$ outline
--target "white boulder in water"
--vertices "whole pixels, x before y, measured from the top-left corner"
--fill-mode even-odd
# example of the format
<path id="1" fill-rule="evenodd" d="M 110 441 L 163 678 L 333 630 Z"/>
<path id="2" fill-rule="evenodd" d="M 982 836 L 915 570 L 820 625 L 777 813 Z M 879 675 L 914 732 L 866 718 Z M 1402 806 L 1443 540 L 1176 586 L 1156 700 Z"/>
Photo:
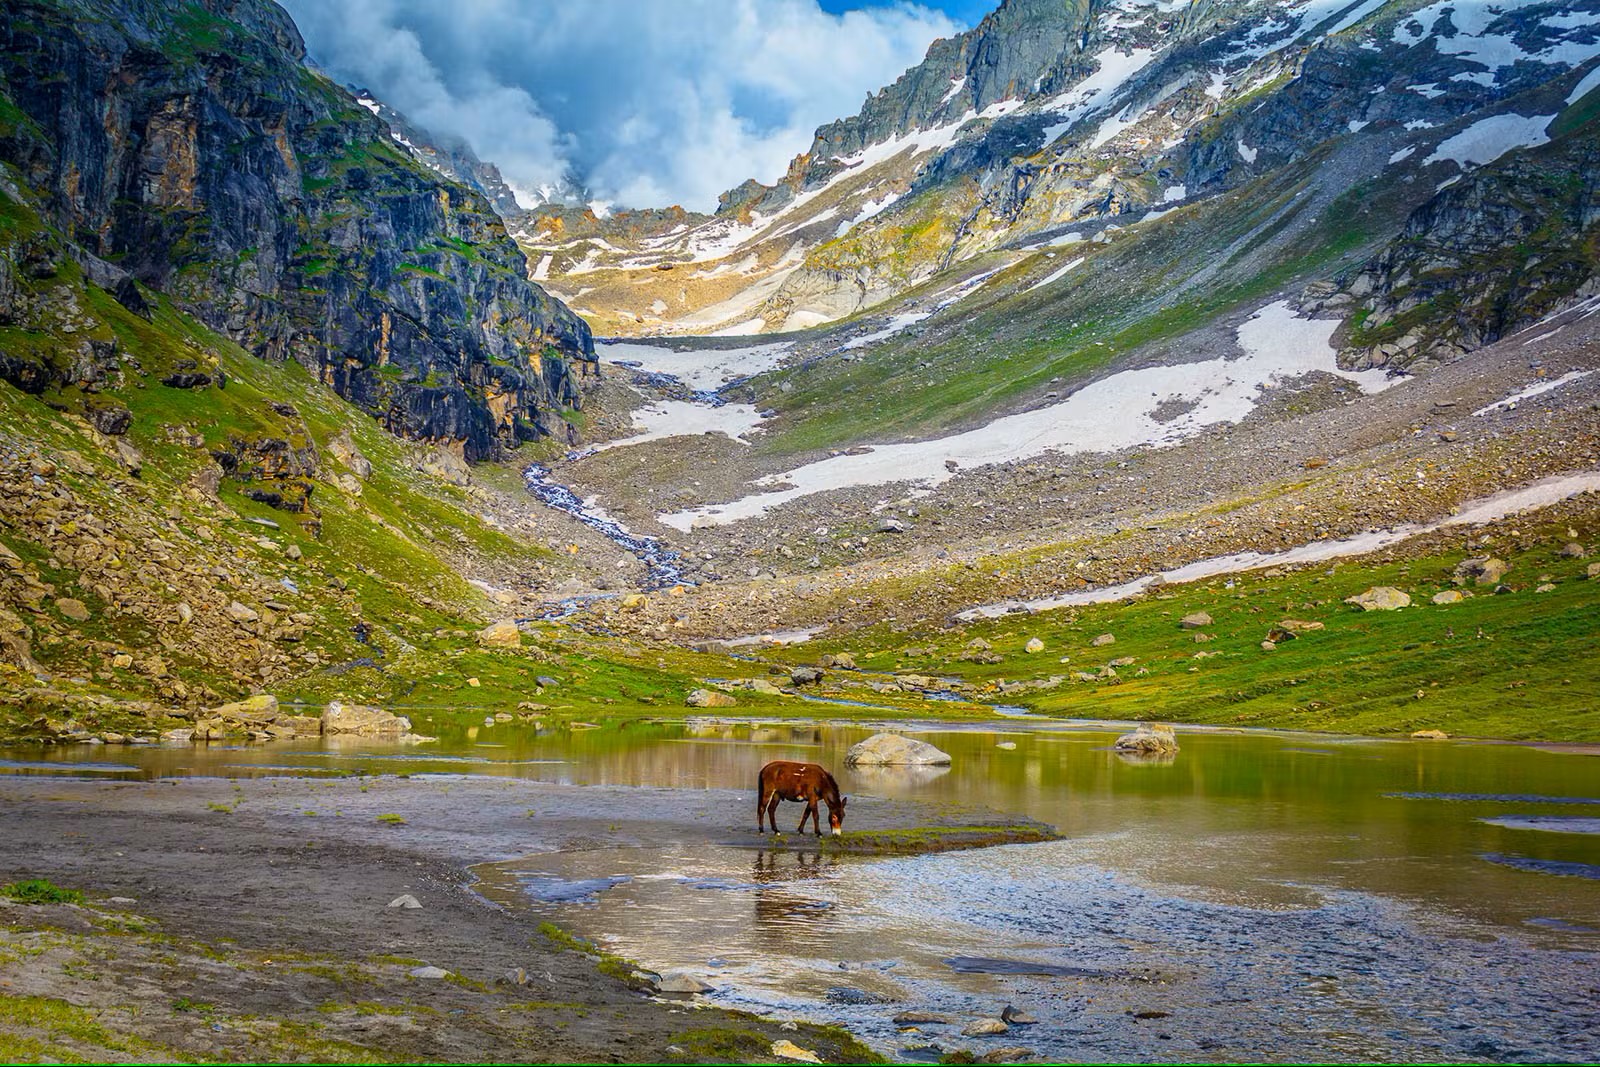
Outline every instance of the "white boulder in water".
<path id="1" fill-rule="evenodd" d="M 845 763 L 850 766 L 865 765 L 949 765 L 952 761 L 951 756 L 927 742 L 890 733 L 878 733 L 852 746 L 846 754 Z"/>
<path id="2" fill-rule="evenodd" d="M 1147 755 L 1165 755 L 1177 753 L 1179 747 L 1173 729 L 1170 725 L 1145 723 L 1138 726 L 1135 731 L 1121 736 L 1115 741 L 1114 746 L 1117 751 Z"/>

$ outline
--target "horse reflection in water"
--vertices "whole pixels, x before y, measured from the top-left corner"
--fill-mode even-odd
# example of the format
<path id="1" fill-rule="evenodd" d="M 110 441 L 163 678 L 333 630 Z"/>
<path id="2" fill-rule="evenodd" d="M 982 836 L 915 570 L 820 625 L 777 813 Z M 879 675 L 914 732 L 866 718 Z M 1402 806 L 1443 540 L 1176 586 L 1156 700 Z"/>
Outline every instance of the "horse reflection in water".
<path id="1" fill-rule="evenodd" d="M 763 942 L 786 949 L 793 949 L 798 931 L 808 928 L 819 933 L 834 922 L 835 912 L 830 903 L 789 893 L 784 887 L 788 884 L 829 879 L 839 866 L 836 860 L 826 858 L 820 853 L 773 851 L 763 849 L 757 852 L 752 869 L 751 880 L 762 887 L 754 894 L 754 932 Z"/>
<path id="2" fill-rule="evenodd" d="M 763 766 L 758 777 L 758 833 L 764 832 L 763 815 L 769 821 L 774 834 L 779 833 L 776 821 L 776 813 L 780 800 L 804 802 L 807 806 L 796 832 L 803 833 L 808 819 L 812 822 L 816 835 L 821 836 L 818 802 L 826 803 L 829 813 L 830 831 L 835 836 L 841 835 L 846 803 L 833 776 L 824 768 L 816 764 L 788 761 L 774 761 Z"/>

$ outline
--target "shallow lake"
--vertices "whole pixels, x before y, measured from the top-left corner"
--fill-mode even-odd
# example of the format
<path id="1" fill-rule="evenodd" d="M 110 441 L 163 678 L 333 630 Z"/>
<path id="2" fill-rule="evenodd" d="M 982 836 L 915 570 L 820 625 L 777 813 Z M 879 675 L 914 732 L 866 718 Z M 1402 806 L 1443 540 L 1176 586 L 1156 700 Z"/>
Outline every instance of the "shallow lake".
<path id="1" fill-rule="evenodd" d="M 1302 734 L 1184 730 L 1171 763 L 1131 763 L 1110 750 L 1113 726 L 1017 720 L 919 733 L 955 757 L 949 770 L 848 770 L 843 751 L 873 730 L 869 726 L 719 722 L 655 723 L 543 733 L 512 724 L 453 729 L 418 721 L 440 743 L 403 749 L 367 740 L 259 746 L 40 748 L 0 750 L 0 773 L 131 776 L 384 773 L 509 775 L 576 785 L 639 785 L 705 792 L 704 817 L 729 841 L 545 854 L 482 869 L 484 895 L 549 919 L 658 971 L 685 970 L 714 985 L 717 1003 L 844 1022 L 882 1050 L 1025 1047 L 1051 1058 L 1143 1060 L 1398 1059 L 1593 1061 L 1600 1050 L 1600 757 L 1511 745 L 1377 740 Z M 830 765 L 847 793 L 928 805 L 930 817 L 979 818 L 984 810 L 1031 817 L 1059 828 L 1064 841 L 911 857 L 832 859 L 813 850 L 746 848 L 758 766 L 785 757 Z M 1041 1020 L 995 1037 L 960 1037 L 960 1025 L 1012 1004 Z M 958 1022 L 900 1032 L 890 1017 L 908 1009 L 950 1013 Z M 779 824 L 796 824 L 800 807 L 785 804 Z"/>

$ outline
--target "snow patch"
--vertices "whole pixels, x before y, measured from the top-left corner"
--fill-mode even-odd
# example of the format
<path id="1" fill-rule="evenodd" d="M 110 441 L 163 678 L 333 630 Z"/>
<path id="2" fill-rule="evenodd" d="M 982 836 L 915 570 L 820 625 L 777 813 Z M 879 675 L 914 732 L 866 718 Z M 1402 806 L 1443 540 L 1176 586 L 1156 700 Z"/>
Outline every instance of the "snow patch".
<path id="1" fill-rule="evenodd" d="M 1236 149 L 1239 155 L 1246 163 L 1253 164 L 1257 157 L 1259 150 L 1255 148 L 1247 146 L 1241 141 L 1236 141 Z"/>
<path id="2" fill-rule="evenodd" d="M 946 460 L 961 469 L 1022 460 L 1050 452 L 1073 454 L 1171 445 L 1218 423 L 1236 423 L 1248 416 L 1271 388 L 1314 372 L 1336 375 L 1371 393 L 1393 384 L 1382 371 L 1350 372 L 1339 369 L 1329 342 L 1338 320 L 1295 318 L 1286 300 L 1267 305 L 1236 330 L 1243 357 L 1123 371 L 1091 383 L 1059 403 L 999 419 L 974 430 L 931 441 L 876 445 L 871 452 L 831 457 L 756 482 L 766 490 L 733 501 L 657 516 L 665 524 L 686 532 L 697 525 L 723 525 L 760 515 L 779 505 L 817 493 L 849 487 L 911 482 L 929 489 L 955 477 Z M 1174 418 L 1156 418 L 1165 405 L 1180 404 L 1186 409 Z"/>
<path id="3" fill-rule="evenodd" d="M 1546 131 L 1555 115 L 1527 116 L 1515 114 L 1500 114 L 1483 119 L 1440 143 L 1431 155 L 1423 161 L 1425 165 L 1450 159 L 1462 166 L 1487 164 L 1516 149 L 1541 145 L 1550 141 Z"/>
<path id="4" fill-rule="evenodd" d="M 717 433 L 747 445 L 747 436 L 758 428 L 762 420 L 754 405 L 729 403 L 718 406 L 693 401 L 665 400 L 634 411 L 632 415 L 635 432 L 632 436 L 598 444 L 587 450 L 588 454 L 619 448 L 630 447 L 661 439 Z"/>
<path id="5" fill-rule="evenodd" d="M 778 367 L 791 345 L 786 341 L 732 349 L 701 349 L 679 352 L 666 347 L 626 342 L 607 342 L 595 345 L 602 361 L 636 363 L 645 371 L 672 375 L 694 390 L 715 390 L 727 382 L 751 376 Z"/>
<path id="6" fill-rule="evenodd" d="M 1537 383 L 1472 413 L 1477 418 L 1499 410 L 1513 410 L 1520 401 L 1555 390 L 1569 383 L 1587 377 L 1596 372 L 1592 370 L 1572 371 L 1556 379 Z"/>
<path id="7" fill-rule="evenodd" d="M 1028 293 L 1056 282 L 1085 261 L 1085 257 L 1079 257 L 1072 260 L 1049 275 L 1023 291 Z"/>

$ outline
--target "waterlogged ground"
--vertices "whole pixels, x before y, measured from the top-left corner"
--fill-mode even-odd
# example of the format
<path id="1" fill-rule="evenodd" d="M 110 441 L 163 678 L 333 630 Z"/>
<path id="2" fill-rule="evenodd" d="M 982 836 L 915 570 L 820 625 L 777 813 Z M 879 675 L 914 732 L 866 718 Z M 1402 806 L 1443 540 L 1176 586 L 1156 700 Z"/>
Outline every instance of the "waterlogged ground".
<path id="1" fill-rule="evenodd" d="M 1047 1057 L 1121 1060 L 1398 1059 L 1589 1061 L 1600 1056 L 1600 764 L 1594 755 L 1516 746 L 1187 731 L 1172 763 L 1131 763 L 1110 751 L 1108 726 L 1013 722 L 924 734 L 955 757 L 950 770 L 863 772 L 842 767 L 843 749 L 869 732 L 866 727 L 721 723 L 651 724 L 538 734 L 518 726 L 432 727 L 441 744 L 403 750 L 375 745 L 8 751 L 5 774 L 125 777 L 383 774 L 374 803 L 399 811 L 406 789 L 467 795 L 462 779 L 499 778 L 504 788 L 472 794 L 472 822 L 494 825 L 492 804 L 537 806 L 552 822 L 531 821 L 527 857 L 478 866 L 480 892 L 533 922 L 545 918 L 659 971 L 686 970 L 711 984 L 714 1003 L 843 1022 L 884 1052 L 1025 1047 Z M 779 847 L 754 835 L 752 782 L 759 764 L 777 758 L 814 759 L 834 767 L 852 802 L 849 827 L 981 819 L 985 812 L 1030 817 L 1059 827 L 1063 841 L 896 858 L 837 857 L 790 833 Z M 1041 1020 L 994 1037 L 961 1037 L 960 1027 L 1012 1003 Z M 955 1022 L 903 1031 L 890 1020 L 907 1009 L 947 1013 Z M 557 844 L 556 822 L 589 818 L 583 840 Z M 780 823 L 798 822 L 798 807 L 785 807 Z"/>

